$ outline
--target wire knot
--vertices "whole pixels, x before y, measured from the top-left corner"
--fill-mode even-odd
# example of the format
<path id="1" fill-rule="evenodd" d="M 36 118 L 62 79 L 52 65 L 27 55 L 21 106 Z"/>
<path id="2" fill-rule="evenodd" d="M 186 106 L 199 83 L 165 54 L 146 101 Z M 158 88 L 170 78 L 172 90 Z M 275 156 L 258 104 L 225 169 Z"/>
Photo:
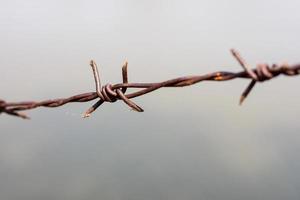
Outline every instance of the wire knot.
<path id="1" fill-rule="evenodd" d="M 23 118 L 24 119 L 31 119 L 26 115 L 24 114 L 16 111 L 18 111 L 18 108 L 9 108 L 9 104 L 4 101 L 5 100 L 0 99 L 0 114 L 2 113 L 6 113 L 10 115 L 12 115 Z"/>
<path id="2" fill-rule="evenodd" d="M 256 67 L 256 69 L 252 70 L 247 63 L 236 50 L 232 49 L 231 48 L 231 52 L 232 54 L 242 67 L 245 71 L 249 78 L 253 79 L 252 80 L 242 94 L 240 98 L 240 106 L 242 103 L 248 95 L 250 93 L 257 82 L 264 82 L 264 81 L 272 79 L 273 77 L 279 75 L 277 74 L 273 74 L 273 72 L 269 65 L 265 64 L 258 64 Z M 277 68 L 278 67 L 277 65 L 273 65 L 273 69 Z"/>
<path id="3" fill-rule="evenodd" d="M 127 89 L 126 87 L 117 88 L 113 88 L 113 86 L 109 83 L 101 87 L 101 83 L 98 68 L 95 62 L 93 60 L 89 63 L 92 68 L 96 87 L 96 91 L 97 95 L 100 99 L 93 106 L 87 110 L 83 116 L 84 117 L 89 117 L 92 112 L 93 112 L 101 105 L 105 102 L 109 102 L 112 103 L 118 101 L 116 100 L 121 100 L 135 111 L 139 112 L 143 112 L 144 110 L 128 98 L 125 94 L 125 93 Z M 125 62 L 122 68 L 122 72 L 123 82 L 124 84 L 128 83 L 128 79 L 127 68 L 128 64 L 129 63 Z"/>
<path id="4" fill-rule="evenodd" d="M 5 108 L 5 104 L 6 102 L 5 101 L 0 99 L 0 115 L 3 111 L 4 113 Z"/>
<path id="5" fill-rule="evenodd" d="M 300 70 L 296 68 L 293 69 L 291 68 L 290 67 L 287 63 L 283 63 L 280 68 L 281 68 L 281 72 L 286 75 L 288 76 L 292 76 L 297 75 L 300 73 Z"/>
<path id="6" fill-rule="evenodd" d="M 256 77 L 253 77 L 249 74 L 253 80 L 260 82 L 265 82 L 263 81 L 269 80 L 273 78 L 273 75 L 271 71 L 270 72 L 270 68 L 269 65 L 265 64 L 258 64 L 255 71 Z M 273 67 L 275 67 L 274 65 Z"/>
<path id="7" fill-rule="evenodd" d="M 105 102 L 110 102 L 112 103 L 118 100 L 119 99 L 118 95 L 116 91 L 118 90 L 116 89 L 112 89 L 112 85 L 110 84 L 106 84 L 106 85 L 102 87 L 100 91 L 97 91 L 97 94 L 100 99 Z"/>

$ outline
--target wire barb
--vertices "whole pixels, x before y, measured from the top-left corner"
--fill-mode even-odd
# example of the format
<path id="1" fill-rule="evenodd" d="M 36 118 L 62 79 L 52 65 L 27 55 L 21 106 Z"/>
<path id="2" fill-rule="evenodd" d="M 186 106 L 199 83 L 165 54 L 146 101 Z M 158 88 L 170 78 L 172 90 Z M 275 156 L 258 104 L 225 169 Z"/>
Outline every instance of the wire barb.
<path id="1" fill-rule="evenodd" d="M 98 99 L 98 101 L 91 106 L 83 115 L 84 118 L 88 117 L 100 106 L 105 102 L 109 102 L 112 103 L 121 100 L 132 109 L 138 112 L 143 112 L 143 109 L 130 99 L 141 96 L 164 87 L 183 87 L 192 85 L 204 81 L 226 81 L 238 78 L 251 79 L 251 81 L 242 94 L 240 98 L 240 104 L 244 103 L 243 102 L 255 86 L 257 82 L 264 82 L 280 75 L 293 76 L 299 75 L 300 71 L 300 64 L 291 66 L 286 63 L 280 65 L 274 64 L 271 67 L 266 64 L 258 64 L 253 70 L 241 56 L 238 51 L 231 49 L 231 52 L 234 57 L 242 67 L 243 71 L 235 73 L 222 71 L 210 73 L 205 75 L 187 76 L 180 77 L 161 82 L 153 83 L 128 83 L 128 62 L 125 61 L 122 68 L 122 83 L 114 84 L 115 85 L 109 84 L 102 86 L 97 64 L 93 60 L 89 63 L 92 68 L 95 83 L 96 91 L 92 92 L 75 95 L 70 97 L 50 100 L 46 100 L 38 102 L 33 101 L 25 102 L 14 102 L 8 103 L 0 99 L 0 114 L 4 113 L 25 119 L 29 119 L 29 117 L 19 111 L 34 109 L 38 107 L 58 107 L 73 102 L 86 102 Z M 134 88 L 138 90 L 128 94 L 126 92 L 128 88 Z"/>
<path id="2" fill-rule="evenodd" d="M 91 107 L 83 114 L 83 118 L 89 117 L 91 114 L 93 112 L 101 105 L 105 102 L 114 102 L 117 100 L 122 100 L 130 107 L 135 111 L 139 112 L 143 112 L 143 109 L 136 104 L 128 98 L 124 94 L 128 88 L 124 87 L 115 89 L 113 89 L 111 84 L 106 84 L 105 86 L 101 87 L 101 85 L 98 68 L 95 62 L 92 59 L 91 64 L 91 65 L 93 72 L 96 88 L 96 90 L 97 94 L 100 99 Z M 123 84 L 129 83 L 128 82 L 128 76 L 127 69 L 128 63 L 126 60 L 122 68 L 122 74 Z"/>

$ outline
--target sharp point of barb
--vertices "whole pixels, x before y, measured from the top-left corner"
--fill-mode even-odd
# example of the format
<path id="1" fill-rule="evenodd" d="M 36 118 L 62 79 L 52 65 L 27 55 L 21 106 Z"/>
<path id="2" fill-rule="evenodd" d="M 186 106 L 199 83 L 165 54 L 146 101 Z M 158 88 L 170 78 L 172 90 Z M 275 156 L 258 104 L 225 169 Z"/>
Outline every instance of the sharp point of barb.
<path id="1" fill-rule="evenodd" d="M 232 54 L 235 54 L 236 52 L 234 48 L 231 48 L 230 51 Z"/>
<path id="2" fill-rule="evenodd" d="M 95 92 L 91 92 L 80 94 L 65 98 L 45 100 L 38 102 L 33 101 L 21 102 L 6 102 L 0 99 L 0 114 L 4 113 L 25 119 L 29 119 L 29 117 L 19 111 L 34 109 L 40 107 L 47 107 L 52 108 L 62 106 L 68 103 L 75 102 L 88 102 L 97 99 L 98 101 L 91 106 L 82 116 L 84 119 L 88 117 L 100 106 L 105 102 L 109 102 L 112 103 L 119 100 L 122 101 L 133 110 L 139 112 L 143 112 L 144 110 L 130 99 L 137 97 L 142 96 L 164 87 L 178 87 L 189 86 L 204 81 L 217 81 L 219 82 L 232 80 L 238 78 L 250 79 L 251 81 L 240 97 L 239 105 L 243 105 L 242 104 L 252 90 L 256 83 L 270 80 L 282 74 L 283 75 L 292 76 L 299 75 L 300 71 L 300 64 L 291 66 L 286 63 L 279 65 L 274 64 L 270 66 L 266 64 L 258 64 L 256 68 L 251 69 L 244 59 L 241 56 L 238 51 L 232 48 L 230 50 L 232 54 L 242 67 L 244 71 L 236 72 L 226 72 L 222 71 L 210 73 L 204 75 L 184 76 L 160 82 L 148 83 L 129 83 L 127 69 L 128 63 L 126 58 L 122 66 L 122 82 L 114 85 L 110 84 L 102 85 L 100 79 L 99 73 L 96 62 L 93 60 L 90 61 L 90 66 L 92 67 L 96 90 Z M 137 90 L 126 95 L 127 88 L 132 88 Z"/>
<path id="3" fill-rule="evenodd" d="M 19 116 L 24 119 L 30 120 L 31 118 L 28 116 L 24 114 L 20 114 L 19 112 Z"/>
<path id="4" fill-rule="evenodd" d="M 239 104 L 241 107 L 246 97 L 242 95 L 241 96 L 239 102 Z"/>
<path id="5" fill-rule="evenodd" d="M 90 114 L 86 114 L 86 113 L 82 115 L 82 118 L 87 118 L 91 116 Z"/>
<path id="6" fill-rule="evenodd" d="M 91 60 L 90 61 L 90 66 L 92 66 L 92 67 L 96 65 L 95 61 L 93 59 Z"/>

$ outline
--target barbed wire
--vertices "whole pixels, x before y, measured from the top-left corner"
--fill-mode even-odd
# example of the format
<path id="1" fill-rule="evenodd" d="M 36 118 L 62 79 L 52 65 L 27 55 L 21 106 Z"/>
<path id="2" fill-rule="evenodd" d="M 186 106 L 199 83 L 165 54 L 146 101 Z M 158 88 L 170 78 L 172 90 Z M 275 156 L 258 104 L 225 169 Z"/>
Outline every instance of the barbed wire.
<path id="1" fill-rule="evenodd" d="M 251 69 L 250 67 L 236 50 L 232 49 L 231 52 L 234 57 L 242 67 L 244 70 L 236 73 L 232 72 L 220 71 L 203 75 L 187 76 L 180 77 L 161 82 L 153 83 L 129 83 L 127 69 L 128 64 L 126 60 L 122 68 L 122 74 L 123 82 L 113 85 L 109 83 L 103 86 L 101 84 L 98 69 L 96 63 L 92 60 L 90 64 L 92 68 L 96 87 L 96 92 L 92 92 L 75 95 L 67 98 L 52 99 L 41 101 L 11 102 L 6 102 L 0 99 L 0 114 L 4 113 L 25 119 L 29 119 L 29 117 L 20 111 L 33 109 L 39 107 L 50 107 L 50 108 L 62 106 L 68 103 L 75 102 L 87 102 L 98 98 L 98 101 L 87 110 L 83 115 L 84 118 L 89 116 L 101 105 L 105 102 L 116 102 L 117 100 L 121 100 L 131 108 L 138 112 L 143 112 L 143 109 L 131 100 L 133 98 L 144 95 L 164 87 L 180 87 L 189 86 L 204 81 L 226 81 L 238 78 L 252 79 L 240 97 L 240 105 L 252 90 L 256 83 L 272 79 L 280 75 L 294 76 L 300 74 L 300 64 L 291 66 L 286 63 L 280 65 L 274 64 L 271 66 L 267 64 L 258 64 L 255 69 Z M 135 88 L 139 90 L 125 95 L 127 88 Z"/>

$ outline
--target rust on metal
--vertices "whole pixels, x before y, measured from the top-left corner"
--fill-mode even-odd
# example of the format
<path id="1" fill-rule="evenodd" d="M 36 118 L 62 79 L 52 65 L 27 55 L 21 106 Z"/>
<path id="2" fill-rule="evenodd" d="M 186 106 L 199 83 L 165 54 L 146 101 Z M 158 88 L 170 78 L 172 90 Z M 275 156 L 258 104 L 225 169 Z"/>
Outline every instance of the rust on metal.
<path id="1" fill-rule="evenodd" d="M 121 100 L 132 109 L 138 112 L 143 112 L 143 109 L 131 100 L 133 98 L 144 95 L 164 87 L 182 87 L 192 85 L 204 81 L 225 81 L 240 78 L 250 79 L 251 81 L 242 94 L 240 98 L 240 105 L 242 103 L 252 90 L 256 83 L 266 81 L 274 78 L 280 75 L 292 76 L 299 75 L 300 71 L 300 64 L 293 65 L 289 65 L 285 63 L 280 65 L 275 64 L 271 65 L 263 64 L 258 64 L 256 68 L 252 69 L 249 66 L 236 50 L 232 49 L 231 53 L 244 70 L 236 73 L 221 71 L 203 75 L 187 76 L 180 77 L 156 83 L 129 83 L 127 69 L 128 64 L 126 60 L 122 68 L 122 72 L 123 82 L 116 84 L 107 84 L 102 86 L 97 65 L 93 60 L 90 63 L 95 81 L 96 91 L 92 92 L 75 95 L 67 98 L 63 98 L 40 101 L 12 102 L 7 102 L 0 99 L 0 114 L 4 113 L 25 119 L 29 119 L 29 117 L 21 112 L 21 111 L 33 109 L 40 107 L 50 107 L 50 108 L 62 106 L 68 103 L 75 102 L 86 102 L 98 99 L 98 101 L 89 108 L 83 115 L 83 117 L 88 117 L 101 105 L 105 102 L 109 102 L 112 103 Z M 139 90 L 128 94 L 125 94 L 128 88 L 134 88 Z"/>

